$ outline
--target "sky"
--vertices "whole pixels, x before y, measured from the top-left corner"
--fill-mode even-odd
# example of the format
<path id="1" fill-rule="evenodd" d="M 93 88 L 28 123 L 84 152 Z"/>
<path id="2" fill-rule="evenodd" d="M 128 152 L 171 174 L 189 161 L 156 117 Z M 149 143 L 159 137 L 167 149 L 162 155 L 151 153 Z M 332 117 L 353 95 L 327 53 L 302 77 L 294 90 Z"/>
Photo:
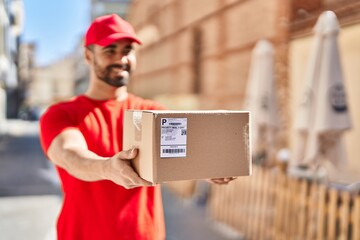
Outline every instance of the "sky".
<path id="1" fill-rule="evenodd" d="M 41 66 L 47 65 L 57 60 L 62 58 L 74 50 L 77 44 L 87 29 L 90 19 L 90 0 L 59 0 L 55 1 L 49 0 L 23 0 L 25 10 L 24 29 L 20 40 L 23 42 L 36 44 L 36 52 L 35 57 L 36 65 Z"/>

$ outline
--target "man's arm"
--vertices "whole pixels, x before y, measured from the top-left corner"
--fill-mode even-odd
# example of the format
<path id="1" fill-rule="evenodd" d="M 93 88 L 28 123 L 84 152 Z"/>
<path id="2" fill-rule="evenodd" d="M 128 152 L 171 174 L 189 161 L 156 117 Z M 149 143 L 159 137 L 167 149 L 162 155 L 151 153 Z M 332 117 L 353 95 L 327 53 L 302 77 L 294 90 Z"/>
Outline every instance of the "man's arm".
<path id="1" fill-rule="evenodd" d="M 58 166 L 66 170 L 70 174 L 75 177 L 85 181 L 111 180 L 111 181 L 128 189 L 141 186 L 151 186 L 151 183 L 148 182 L 139 177 L 132 167 L 130 161 L 136 157 L 138 149 L 133 149 L 120 152 L 109 158 L 102 157 L 88 150 L 87 144 L 83 136 L 80 131 L 74 129 L 70 129 L 62 132 L 54 138 L 49 147 L 47 154 L 51 161 Z"/>

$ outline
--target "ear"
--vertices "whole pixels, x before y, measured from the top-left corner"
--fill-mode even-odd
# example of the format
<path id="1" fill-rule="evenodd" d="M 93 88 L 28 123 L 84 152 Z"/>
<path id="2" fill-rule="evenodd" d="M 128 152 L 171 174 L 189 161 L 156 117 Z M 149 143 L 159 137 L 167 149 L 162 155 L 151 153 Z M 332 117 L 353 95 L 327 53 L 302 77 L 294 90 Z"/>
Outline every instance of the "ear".
<path id="1" fill-rule="evenodd" d="M 85 47 L 84 48 L 84 53 L 85 59 L 87 63 L 87 64 L 91 64 L 93 55 L 93 53 L 89 48 Z"/>

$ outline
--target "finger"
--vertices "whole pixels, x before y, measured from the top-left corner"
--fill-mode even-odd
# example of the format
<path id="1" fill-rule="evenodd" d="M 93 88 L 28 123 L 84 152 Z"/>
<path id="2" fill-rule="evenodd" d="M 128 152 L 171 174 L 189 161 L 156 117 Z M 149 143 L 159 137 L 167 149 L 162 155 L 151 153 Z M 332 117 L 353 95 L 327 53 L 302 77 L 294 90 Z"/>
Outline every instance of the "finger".
<path id="1" fill-rule="evenodd" d="M 214 178 L 212 179 L 206 179 L 207 182 L 212 183 L 218 183 L 220 180 L 218 178 Z"/>
<path id="2" fill-rule="evenodd" d="M 138 176 L 135 177 L 131 179 L 130 179 L 134 185 L 139 186 L 150 186 L 154 185 L 150 182 L 145 180 Z"/>
<path id="3" fill-rule="evenodd" d="M 217 182 L 228 182 L 228 179 L 226 178 L 213 178 L 215 179 L 210 179 Z"/>
<path id="4" fill-rule="evenodd" d="M 210 179 L 211 183 L 220 184 L 225 184 L 228 182 L 224 182 L 223 179 Z"/>
<path id="5" fill-rule="evenodd" d="M 219 180 L 214 183 L 221 184 L 228 184 L 228 182 L 224 180 Z"/>
<path id="6" fill-rule="evenodd" d="M 121 182 L 117 183 L 127 189 L 130 189 L 138 187 L 147 186 L 152 186 L 152 184 L 151 183 L 144 180 L 142 181 L 138 181 L 131 178 L 127 178 L 123 179 Z"/>
<path id="7" fill-rule="evenodd" d="M 224 178 L 223 181 L 228 182 L 232 181 L 234 179 L 231 177 L 226 177 L 228 178 Z"/>
<path id="8" fill-rule="evenodd" d="M 119 152 L 117 156 L 119 158 L 123 160 L 130 160 L 134 159 L 137 155 L 138 153 L 138 149 L 134 148 L 131 149 Z"/>
<path id="9" fill-rule="evenodd" d="M 143 179 L 135 172 L 129 172 L 128 177 L 129 180 L 133 185 L 138 186 L 152 186 L 152 183 L 147 181 Z"/>
<path id="10" fill-rule="evenodd" d="M 229 183 L 225 182 L 214 182 L 214 184 L 221 185 L 227 185 Z"/>
<path id="11" fill-rule="evenodd" d="M 126 186 L 123 186 L 127 189 L 131 189 L 139 187 L 149 187 L 146 185 L 142 185 L 132 184 L 131 183 L 127 184 Z M 153 185 L 148 185 L 151 186 L 155 186 Z"/>
<path id="12" fill-rule="evenodd" d="M 150 182 L 143 179 L 139 177 L 138 177 L 136 181 L 135 182 L 136 185 L 141 186 L 153 186 L 153 183 Z"/>
<path id="13" fill-rule="evenodd" d="M 219 181 L 223 179 L 224 178 L 214 178 L 210 180 Z"/>
<path id="14" fill-rule="evenodd" d="M 229 182 L 234 180 L 237 178 L 235 177 L 227 177 L 223 178 L 217 178 L 216 180 L 225 182 Z"/>
<path id="15" fill-rule="evenodd" d="M 216 184 L 227 184 L 233 180 L 234 180 L 234 177 L 229 177 L 225 178 L 216 178 L 209 180 Z"/>

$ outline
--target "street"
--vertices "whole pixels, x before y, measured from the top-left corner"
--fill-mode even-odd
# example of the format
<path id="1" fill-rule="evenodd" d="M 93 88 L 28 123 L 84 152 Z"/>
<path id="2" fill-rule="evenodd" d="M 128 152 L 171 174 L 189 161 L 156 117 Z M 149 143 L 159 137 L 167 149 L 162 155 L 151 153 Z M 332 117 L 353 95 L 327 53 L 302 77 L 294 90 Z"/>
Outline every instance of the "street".
<path id="1" fill-rule="evenodd" d="M 55 230 L 56 218 L 61 205 L 61 192 L 59 183 L 56 172 L 53 166 L 44 156 L 41 149 L 38 137 L 38 122 L 16 121 L 8 121 L 6 128 L 6 134 L 0 135 L 0 239 L 9 240 L 23 240 L 25 235 L 27 240 L 51 240 L 55 239 Z M 163 188 L 163 198 L 166 222 L 167 240 L 198 239 L 214 240 L 241 239 L 239 236 L 215 222 L 210 221 L 206 215 L 205 206 L 199 206 L 189 201 L 187 202 L 177 198 L 175 195 Z"/>
<path id="2" fill-rule="evenodd" d="M 0 141 L 0 196 L 36 195 L 53 195 L 60 194 L 59 184 L 57 178 L 56 173 L 52 165 L 44 156 L 41 150 L 37 132 L 37 122 L 26 122 L 16 121 L 14 122 L 10 122 L 8 128 L 9 134 L 3 137 Z"/>
<path id="3" fill-rule="evenodd" d="M 13 240 L 27 239 L 54 239 L 56 218 L 61 205 L 61 193 L 55 170 L 48 160 L 42 154 L 38 137 L 38 122 L 8 121 L 6 128 L 6 133 L 0 136 L 0 239 L 9 240 Z"/>

